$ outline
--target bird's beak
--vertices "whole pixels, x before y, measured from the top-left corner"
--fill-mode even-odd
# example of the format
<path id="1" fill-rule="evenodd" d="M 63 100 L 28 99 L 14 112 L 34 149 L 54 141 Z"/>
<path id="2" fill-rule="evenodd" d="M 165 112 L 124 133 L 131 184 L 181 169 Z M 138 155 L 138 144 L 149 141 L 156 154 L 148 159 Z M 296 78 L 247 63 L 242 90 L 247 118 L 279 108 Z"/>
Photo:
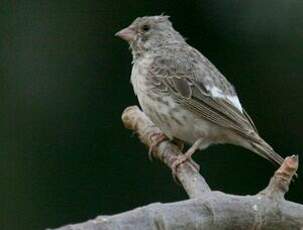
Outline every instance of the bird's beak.
<path id="1" fill-rule="evenodd" d="M 127 27 L 123 29 L 116 33 L 115 36 L 119 37 L 128 42 L 130 42 L 134 40 L 136 35 L 135 30 L 131 27 Z"/>

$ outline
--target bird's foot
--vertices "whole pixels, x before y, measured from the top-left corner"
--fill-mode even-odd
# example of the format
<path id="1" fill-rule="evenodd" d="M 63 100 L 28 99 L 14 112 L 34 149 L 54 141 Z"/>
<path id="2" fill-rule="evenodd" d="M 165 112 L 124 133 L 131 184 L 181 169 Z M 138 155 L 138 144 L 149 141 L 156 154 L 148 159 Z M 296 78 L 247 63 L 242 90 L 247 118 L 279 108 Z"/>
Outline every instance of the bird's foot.
<path id="1" fill-rule="evenodd" d="M 197 163 L 192 160 L 191 156 L 184 154 L 185 155 L 181 155 L 177 156 L 172 165 L 172 174 L 174 178 L 175 179 L 177 175 L 177 170 L 180 165 L 186 162 L 188 162 L 190 167 L 192 167 L 193 170 L 199 172 L 200 168 L 200 167 Z"/>
<path id="2" fill-rule="evenodd" d="M 185 162 L 189 162 L 191 164 L 189 164 L 191 168 L 199 173 L 200 167 L 197 163 L 193 161 L 191 157 L 196 151 L 199 147 L 202 141 L 202 139 L 198 139 L 187 151 L 185 154 L 177 156 L 177 157 L 174 161 L 171 168 L 172 168 L 172 174 L 175 181 L 176 181 L 177 172 L 177 168 L 182 164 Z"/>
<path id="3" fill-rule="evenodd" d="M 167 139 L 169 138 L 165 135 L 165 134 L 161 132 L 156 132 L 158 133 L 152 133 L 154 134 L 150 135 L 149 139 L 150 139 L 152 143 L 149 148 L 148 155 L 149 160 L 152 161 L 153 159 L 153 152 L 155 147 L 159 145 L 158 144 Z"/>

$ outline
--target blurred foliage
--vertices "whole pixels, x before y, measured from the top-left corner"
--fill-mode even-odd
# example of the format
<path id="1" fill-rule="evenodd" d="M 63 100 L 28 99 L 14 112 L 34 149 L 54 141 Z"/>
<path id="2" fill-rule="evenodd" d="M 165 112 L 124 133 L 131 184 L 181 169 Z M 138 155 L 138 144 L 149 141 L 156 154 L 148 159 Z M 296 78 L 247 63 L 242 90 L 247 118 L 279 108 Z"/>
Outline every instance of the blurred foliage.
<path id="1" fill-rule="evenodd" d="M 188 38 L 188 42 L 204 53 L 235 85 L 242 103 L 251 115 L 263 137 L 283 155 L 300 154 L 302 149 L 303 86 L 302 82 L 303 70 L 302 64 L 303 56 L 303 2 L 298 0 L 241 1 L 237 0 L 158 1 L 76 0 L 29 1 L 1 0 L 0 5 L 0 168 L 0 196 L 2 200 L 0 215 L 0 229 L 6 230 L 33 229 L 43 229 L 86 220 L 100 214 L 112 214 L 154 202 L 169 202 L 187 198 L 182 188 L 174 183 L 168 170 L 157 162 L 150 163 L 147 158 L 147 151 L 129 131 L 124 129 L 120 120 L 121 113 L 126 106 L 138 103 L 130 86 L 131 56 L 126 43 L 114 37 L 114 33 L 127 25 L 138 16 L 166 13 L 170 15 L 176 29 Z M 201 171 L 213 189 L 236 194 L 252 194 L 265 187 L 275 168 L 271 164 L 242 148 L 226 145 L 212 147 L 193 157 L 201 164 Z M 302 188 L 303 175 L 301 166 L 299 177 L 291 187 L 288 199 L 303 203 Z"/>

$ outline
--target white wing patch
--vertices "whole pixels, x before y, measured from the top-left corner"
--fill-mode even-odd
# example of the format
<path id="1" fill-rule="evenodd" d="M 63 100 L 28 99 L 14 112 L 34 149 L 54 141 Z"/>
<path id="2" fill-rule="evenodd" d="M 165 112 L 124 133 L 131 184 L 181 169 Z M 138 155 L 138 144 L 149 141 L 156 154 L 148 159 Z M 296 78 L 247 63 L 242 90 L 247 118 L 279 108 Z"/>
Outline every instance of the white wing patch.
<path id="1" fill-rule="evenodd" d="M 209 87 L 211 86 L 206 86 L 206 89 L 210 92 L 213 97 L 222 98 L 227 100 L 234 106 L 242 112 L 243 112 L 243 110 L 240 102 L 237 96 L 235 95 L 233 96 L 224 94 L 222 91 L 222 90 L 215 86 Z"/>
<path id="2" fill-rule="evenodd" d="M 227 96 L 227 99 L 237 108 L 243 113 L 243 110 L 240 102 L 237 96 Z"/>

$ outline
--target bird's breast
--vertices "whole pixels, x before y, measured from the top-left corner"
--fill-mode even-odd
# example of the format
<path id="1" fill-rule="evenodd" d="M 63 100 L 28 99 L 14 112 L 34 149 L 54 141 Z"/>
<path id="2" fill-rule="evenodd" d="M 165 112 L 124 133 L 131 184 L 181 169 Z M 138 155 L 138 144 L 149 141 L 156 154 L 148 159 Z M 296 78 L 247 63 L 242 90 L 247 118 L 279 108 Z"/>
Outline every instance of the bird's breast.
<path id="1" fill-rule="evenodd" d="M 148 81 L 148 69 L 151 63 L 152 63 L 152 59 L 147 57 L 148 58 L 142 58 L 134 62 L 131 75 L 131 83 L 132 83 L 135 94 L 139 97 L 140 94 L 145 94 L 147 90 L 149 90 L 151 85 Z"/>

